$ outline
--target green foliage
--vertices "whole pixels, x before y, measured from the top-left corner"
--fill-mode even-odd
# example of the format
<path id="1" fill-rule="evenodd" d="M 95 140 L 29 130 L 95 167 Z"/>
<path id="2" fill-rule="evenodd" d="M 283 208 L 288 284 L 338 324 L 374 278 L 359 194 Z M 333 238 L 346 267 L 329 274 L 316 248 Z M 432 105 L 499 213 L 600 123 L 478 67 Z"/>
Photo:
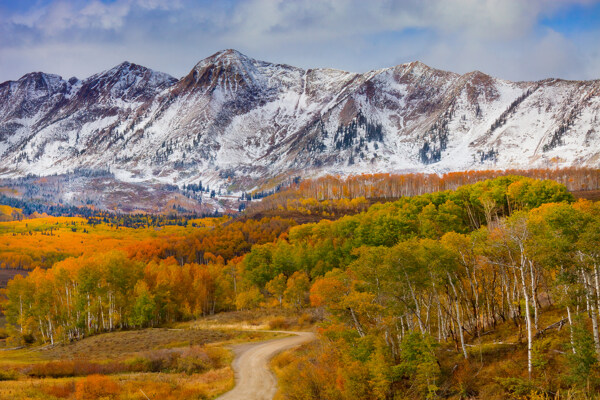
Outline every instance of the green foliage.
<path id="1" fill-rule="evenodd" d="M 17 371 L 10 369 L 0 369 L 0 381 L 6 381 L 15 380 L 19 379 L 20 375 Z"/>
<path id="2" fill-rule="evenodd" d="M 573 340 L 575 353 L 570 353 L 568 357 L 568 362 L 569 370 L 568 381 L 577 386 L 582 387 L 589 387 L 589 384 L 598 384 L 598 359 L 595 350 L 594 340 L 591 333 L 587 329 L 581 316 L 576 316 L 573 327 Z"/>
<path id="3" fill-rule="evenodd" d="M 277 275 L 271 267 L 273 258 L 272 254 L 274 247 L 272 244 L 267 244 L 253 247 L 251 252 L 244 258 L 244 262 L 247 279 L 252 283 L 261 286 L 263 286 Z"/>
<path id="4" fill-rule="evenodd" d="M 135 326 L 143 327 L 149 325 L 153 320 L 156 309 L 156 304 L 154 300 L 154 296 L 150 293 L 149 289 L 146 283 L 141 281 L 136 284 L 136 286 L 134 290 L 135 298 L 132 314 L 132 321 Z"/>
<path id="5" fill-rule="evenodd" d="M 551 338 L 545 338 L 539 340 L 534 343 L 532 348 L 533 354 L 532 364 L 534 368 L 538 371 L 542 373 L 546 373 L 548 369 L 549 365 L 549 358 L 547 354 L 551 344 Z"/>
<path id="6" fill-rule="evenodd" d="M 438 385 L 441 373 L 441 370 L 437 359 L 434 352 L 439 345 L 430 335 L 414 332 L 407 335 L 403 340 L 401 344 L 401 362 L 392 368 L 395 375 L 398 379 L 402 378 L 410 381 L 411 388 L 420 396 L 428 398 L 434 398 L 439 388 Z"/>
<path id="7" fill-rule="evenodd" d="M 310 287 L 310 283 L 308 275 L 303 272 L 295 272 L 287 281 L 287 288 L 283 294 L 286 305 L 297 310 L 298 310 L 304 307 L 308 304 L 308 294 Z"/>
<path id="8" fill-rule="evenodd" d="M 532 381 L 518 377 L 497 377 L 496 380 L 500 385 L 510 396 L 510 398 L 519 399 L 527 398 L 531 394 L 537 392 L 537 388 Z"/>

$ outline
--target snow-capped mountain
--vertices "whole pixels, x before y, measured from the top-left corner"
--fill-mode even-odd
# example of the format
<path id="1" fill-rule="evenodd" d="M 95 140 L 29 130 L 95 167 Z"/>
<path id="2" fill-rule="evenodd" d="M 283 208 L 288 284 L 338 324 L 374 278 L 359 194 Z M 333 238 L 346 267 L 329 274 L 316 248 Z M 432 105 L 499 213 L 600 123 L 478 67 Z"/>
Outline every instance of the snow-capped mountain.
<path id="1" fill-rule="evenodd" d="M 476 71 L 462 75 L 430 68 L 419 61 L 360 74 L 330 69 L 304 69 L 254 60 L 234 50 L 224 50 L 201 61 L 181 80 L 128 62 L 82 81 L 72 77 L 67 81 L 56 75 L 32 73 L 0 85 L 0 176 L 47 175 L 85 169 L 109 169 L 121 180 L 135 182 L 158 182 L 182 185 L 200 181 L 236 192 L 295 175 L 316 175 L 325 173 L 398 172 L 418 171 L 443 172 L 452 170 L 518 168 L 577 165 L 600 166 L 600 81 L 568 81 L 553 79 L 535 82 L 509 82 Z"/>

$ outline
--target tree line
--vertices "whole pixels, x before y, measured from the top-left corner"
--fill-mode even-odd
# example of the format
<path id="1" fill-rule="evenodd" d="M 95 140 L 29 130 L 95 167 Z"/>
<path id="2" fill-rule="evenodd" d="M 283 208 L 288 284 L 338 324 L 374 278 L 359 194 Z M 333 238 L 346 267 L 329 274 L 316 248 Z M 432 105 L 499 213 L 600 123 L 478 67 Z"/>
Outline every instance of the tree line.
<path id="1" fill-rule="evenodd" d="M 328 176 L 300 181 L 265 198 L 261 202 L 253 203 L 246 209 L 248 214 L 288 207 L 288 203 L 311 199 L 318 201 L 365 198 L 386 201 L 397 199 L 404 196 L 417 196 L 427 193 L 449 190 L 455 190 L 461 186 L 499 177 L 515 175 L 544 180 L 549 179 L 565 185 L 571 191 L 600 190 L 600 170 L 592 168 L 569 167 L 557 169 L 499 170 L 490 170 L 455 172 L 446 173 L 441 175 L 420 173 L 400 174 L 381 173 L 377 174 L 365 174 L 346 176 Z"/>

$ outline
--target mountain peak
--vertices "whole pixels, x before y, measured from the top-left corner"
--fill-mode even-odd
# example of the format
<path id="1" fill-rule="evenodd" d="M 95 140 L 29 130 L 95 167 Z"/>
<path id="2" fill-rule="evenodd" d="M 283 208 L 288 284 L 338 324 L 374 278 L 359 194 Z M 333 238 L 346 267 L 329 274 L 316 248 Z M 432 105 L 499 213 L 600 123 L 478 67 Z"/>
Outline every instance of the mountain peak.
<path id="1" fill-rule="evenodd" d="M 197 63 L 190 73 L 183 81 L 185 87 L 190 85 L 213 89 L 219 86 L 227 87 L 227 89 L 235 91 L 239 88 L 260 87 L 264 82 L 264 77 L 259 68 L 260 65 L 269 63 L 263 63 L 248 57 L 236 50 L 232 49 L 226 49 L 213 54 Z"/>
<path id="2" fill-rule="evenodd" d="M 37 71 L 35 72 L 31 72 L 24 75 L 17 80 L 20 81 L 25 81 L 32 80 L 43 79 L 46 77 L 54 77 L 61 78 L 60 76 L 51 74 L 44 73 L 44 72 Z"/>
<path id="3" fill-rule="evenodd" d="M 94 75 L 86 79 L 83 83 L 84 88 L 94 88 L 96 95 L 106 94 L 110 93 L 110 96 L 117 98 L 142 100 L 151 98 L 159 91 L 174 84 L 177 80 L 171 76 L 165 73 L 155 71 L 151 69 L 128 61 L 125 61 L 110 69 Z"/>
<path id="4" fill-rule="evenodd" d="M 16 82 L 19 86 L 28 87 L 29 90 L 40 91 L 50 96 L 58 92 L 65 92 L 67 84 L 60 75 L 50 74 L 39 72 L 33 72 L 24 75 Z"/>
<path id="5" fill-rule="evenodd" d="M 249 57 L 234 49 L 226 49 L 218 52 L 213 55 L 213 56 L 229 58 L 244 59 L 249 59 Z"/>
<path id="6" fill-rule="evenodd" d="M 128 61 L 123 61 L 123 62 L 112 68 L 111 70 L 117 70 L 121 71 L 133 69 L 137 68 L 142 69 L 148 69 L 148 68 L 134 64 Z"/>
<path id="7" fill-rule="evenodd" d="M 473 79 L 485 78 L 487 79 L 492 78 L 491 76 L 478 70 L 475 70 L 464 74 L 464 77 L 467 77 Z"/>
<path id="8" fill-rule="evenodd" d="M 453 72 L 439 69 L 432 67 L 420 61 L 412 61 L 412 62 L 401 64 L 387 70 L 393 70 L 400 80 L 405 81 L 411 81 L 415 79 L 424 83 L 423 79 L 427 80 L 431 79 L 434 80 L 451 81 L 459 77 L 459 75 Z"/>
<path id="9" fill-rule="evenodd" d="M 100 73 L 93 76 L 97 77 L 134 74 L 137 75 L 150 74 L 159 73 L 157 74 L 168 75 L 166 74 L 154 71 L 151 69 L 144 66 L 129 62 L 130 61 L 125 61 L 113 67 Z"/>
<path id="10" fill-rule="evenodd" d="M 416 60 L 409 63 L 408 62 L 409 67 L 414 68 L 431 69 L 433 69 L 424 63 L 418 60 Z"/>
<path id="11" fill-rule="evenodd" d="M 210 56 L 204 59 L 197 63 L 194 69 L 199 71 L 207 67 L 207 66 L 216 65 L 228 66 L 231 65 L 238 67 L 245 65 L 252 64 L 256 62 L 256 60 L 250 58 L 238 51 L 234 49 L 226 49 L 217 52 Z"/>

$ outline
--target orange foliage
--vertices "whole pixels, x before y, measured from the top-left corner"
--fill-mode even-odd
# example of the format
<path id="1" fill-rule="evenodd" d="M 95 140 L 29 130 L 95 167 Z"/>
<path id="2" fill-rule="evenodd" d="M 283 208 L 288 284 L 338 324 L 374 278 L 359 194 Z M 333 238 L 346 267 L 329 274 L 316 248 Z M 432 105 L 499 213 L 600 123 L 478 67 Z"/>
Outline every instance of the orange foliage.
<path id="1" fill-rule="evenodd" d="M 121 392 L 118 384 L 108 377 L 103 375 L 91 375 L 76 383 L 76 400 L 94 400 L 102 398 L 114 399 Z"/>
<path id="2" fill-rule="evenodd" d="M 134 259 L 144 261 L 156 261 L 172 257 L 178 264 L 193 263 L 204 264 L 208 263 L 223 264 L 248 252 L 254 244 L 261 244 L 274 241 L 282 234 L 286 232 L 295 224 L 293 220 L 276 217 L 274 218 L 264 218 L 260 220 L 249 220 L 242 222 L 235 222 L 222 225 L 209 229 L 199 229 L 184 237 L 165 237 L 146 240 L 140 243 L 136 243 L 127 249 L 129 256 Z"/>
<path id="3" fill-rule="evenodd" d="M 105 224 L 89 224 L 86 219 L 75 217 L 48 217 L 29 220 L 6 222 L 0 223 L 0 268 L 21 269 L 31 270 L 37 267 L 48 268 L 57 262 L 69 257 L 131 247 L 150 237 L 154 237 L 160 240 L 171 238 L 176 241 L 193 230 L 175 226 L 140 228 L 136 229 L 112 226 Z"/>
<path id="4" fill-rule="evenodd" d="M 67 398 L 71 396 L 75 389 L 75 385 L 73 381 L 68 383 L 60 384 L 56 384 L 49 386 L 43 387 L 43 392 L 48 395 L 59 398 Z"/>

